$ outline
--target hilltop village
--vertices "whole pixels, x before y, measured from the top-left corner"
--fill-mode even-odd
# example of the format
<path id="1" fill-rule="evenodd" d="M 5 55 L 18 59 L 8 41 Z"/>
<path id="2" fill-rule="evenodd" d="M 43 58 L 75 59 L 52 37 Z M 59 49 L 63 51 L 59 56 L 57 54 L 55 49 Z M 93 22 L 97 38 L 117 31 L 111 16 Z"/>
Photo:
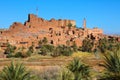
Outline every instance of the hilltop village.
<path id="1" fill-rule="evenodd" d="M 12 45 L 14 45 L 18 47 L 24 46 L 25 47 L 29 47 L 33 42 L 37 47 L 38 42 L 44 38 L 47 38 L 49 44 L 51 44 L 55 46 L 58 45 L 67 45 L 68 42 L 70 45 L 74 42 L 78 45 L 76 46 L 80 46 L 82 45 L 82 41 L 87 37 L 91 38 L 92 36 L 95 40 L 99 40 L 103 35 L 103 30 L 98 28 L 88 29 L 86 26 L 86 21 L 84 18 L 83 24 L 83 28 L 79 29 L 80 28 L 76 28 L 76 22 L 73 20 L 63 20 L 59 19 L 59 20 L 52 19 L 48 21 L 49 20 L 45 20 L 42 18 L 40 18 L 33 14 L 29 14 L 28 16 L 28 20 L 23 24 L 18 22 L 14 22 L 10 27 L 8 30 L 1 30 L 0 35 L 0 41 L 3 46 L 3 48 L 5 44 L 9 42 Z"/>
<path id="2" fill-rule="evenodd" d="M 71 44 L 76 43 L 77 46 L 82 46 L 82 42 L 86 37 L 90 38 L 94 38 L 94 40 L 98 40 L 103 37 L 103 30 L 98 28 L 88 29 L 86 26 L 86 21 L 84 18 L 83 24 L 83 28 L 76 28 L 76 22 L 73 20 L 60 20 L 62 19 L 57 20 L 53 19 L 49 20 L 45 20 L 42 18 L 40 18 L 33 14 L 29 14 L 28 16 L 28 20 L 23 24 L 18 22 L 14 22 L 10 27 L 9 29 L 5 30 L 1 30 L 0 33 L 0 39 L 1 47 L 5 47 L 6 42 L 7 43 L 10 43 L 12 45 L 16 45 L 14 46 L 20 47 L 24 46 L 25 47 L 29 47 L 33 42 L 35 46 L 38 46 L 38 42 L 44 38 L 46 38 L 48 40 L 48 44 L 51 44 L 55 46 L 60 45 L 67 45 L 69 42 L 69 45 L 73 45 Z"/>

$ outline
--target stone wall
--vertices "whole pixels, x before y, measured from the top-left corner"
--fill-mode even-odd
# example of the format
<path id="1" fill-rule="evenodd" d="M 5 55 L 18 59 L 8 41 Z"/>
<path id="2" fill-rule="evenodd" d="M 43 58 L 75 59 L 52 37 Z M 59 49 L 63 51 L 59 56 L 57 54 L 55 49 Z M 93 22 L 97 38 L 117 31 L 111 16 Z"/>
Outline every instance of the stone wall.
<path id="1" fill-rule="evenodd" d="M 77 24 L 76 23 L 74 20 L 60 20 L 62 19 L 57 20 L 53 19 L 49 20 L 45 20 L 41 18 L 38 18 L 36 15 L 30 14 L 29 13 L 28 20 L 29 21 L 25 22 L 25 26 L 32 26 L 30 25 L 38 27 L 36 26 L 42 26 L 46 27 L 44 26 L 49 27 L 50 26 L 55 28 L 56 27 L 67 26 L 70 22 L 73 26 Z"/>

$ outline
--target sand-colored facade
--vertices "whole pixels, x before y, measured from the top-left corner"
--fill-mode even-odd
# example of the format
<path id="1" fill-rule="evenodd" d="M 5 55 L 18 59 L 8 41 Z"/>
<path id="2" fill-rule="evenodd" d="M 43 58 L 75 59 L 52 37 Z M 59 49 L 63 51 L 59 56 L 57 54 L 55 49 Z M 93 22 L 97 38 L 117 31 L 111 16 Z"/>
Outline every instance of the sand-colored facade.
<path id="1" fill-rule="evenodd" d="M 57 45 L 67 45 L 68 41 L 70 44 L 71 46 L 74 42 L 78 45 L 76 46 L 80 46 L 82 45 L 82 41 L 89 35 L 93 35 L 94 36 L 96 40 L 102 35 L 103 35 L 103 30 L 98 28 L 88 29 L 86 26 L 86 21 L 84 21 L 83 28 L 84 29 L 79 29 L 73 26 L 77 25 L 75 24 L 77 23 L 73 20 L 60 20 L 62 19 L 57 20 L 53 19 L 49 20 L 46 20 L 42 18 L 40 18 L 33 14 L 29 14 L 28 16 L 28 20 L 23 24 L 18 22 L 13 23 L 8 30 L 1 30 L 0 33 L 0 42 L 1 44 L 9 42 L 9 43 L 18 47 L 25 46 L 23 47 L 27 47 L 30 46 L 33 42 L 35 46 L 37 46 L 39 41 L 43 39 L 45 37 L 47 38 L 48 42 L 48 44 L 51 44 L 56 46 Z M 70 24 L 72 24 L 72 27 L 70 28 L 67 26 Z"/>

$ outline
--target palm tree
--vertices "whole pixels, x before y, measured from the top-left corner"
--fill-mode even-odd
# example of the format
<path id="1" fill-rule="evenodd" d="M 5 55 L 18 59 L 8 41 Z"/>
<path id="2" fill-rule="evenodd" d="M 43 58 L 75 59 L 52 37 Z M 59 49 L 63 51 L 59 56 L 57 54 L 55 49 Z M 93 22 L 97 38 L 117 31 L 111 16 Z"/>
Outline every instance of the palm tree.
<path id="1" fill-rule="evenodd" d="M 106 73 L 105 78 L 101 79 L 102 80 L 120 80 L 120 50 L 117 51 L 113 53 L 113 52 L 106 55 L 104 55 L 104 64 L 102 66 L 106 69 Z"/>
<path id="2" fill-rule="evenodd" d="M 81 63 L 80 59 L 78 58 L 74 58 L 72 62 L 68 65 L 68 69 L 72 72 L 73 72 L 74 76 L 75 76 L 75 80 L 89 80 L 90 76 L 90 70 L 89 66 L 84 65 L 86 64 Z"/>
<path id="3" fill-rule="evenodd" d="M 26 71 L 26 68 L 22 65 L 24 64 L 16 64 L 15 66 L 13 62 L 11 62 L 10 66 L 8 66 L 4 67 L 0 75 L 0 80 L 35 80 L 33 79 L 34 77 L 29 73 L 31 72 Z"/>

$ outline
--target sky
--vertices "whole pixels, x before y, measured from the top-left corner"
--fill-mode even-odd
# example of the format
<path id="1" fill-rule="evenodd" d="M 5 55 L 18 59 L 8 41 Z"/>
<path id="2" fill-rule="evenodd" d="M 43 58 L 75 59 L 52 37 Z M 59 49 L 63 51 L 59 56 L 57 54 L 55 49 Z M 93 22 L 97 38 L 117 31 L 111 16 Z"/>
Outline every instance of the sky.
<path id="1" fill-rule="evenodd" d="M 71 19 L 76 21 L 76 26 L 78 27 L 82 27 L 84 17 L 87 21 L 87 27 L 90 28 L 96 27 L 100 28 L 104 30 L 104 33 L 109 34 L 120 34 L 120 0 L 0 0 L 0 28 L 9 28 L 12 23 L 15 22 L 19 22 L 24 23 L 26 20 L 27 22 L 28 14 L 37 14 L 36 9 L 37 7 L 38 9 L 38 16 L 43 18 L 49 20 L 52 18 L 59 19 Z"/>

